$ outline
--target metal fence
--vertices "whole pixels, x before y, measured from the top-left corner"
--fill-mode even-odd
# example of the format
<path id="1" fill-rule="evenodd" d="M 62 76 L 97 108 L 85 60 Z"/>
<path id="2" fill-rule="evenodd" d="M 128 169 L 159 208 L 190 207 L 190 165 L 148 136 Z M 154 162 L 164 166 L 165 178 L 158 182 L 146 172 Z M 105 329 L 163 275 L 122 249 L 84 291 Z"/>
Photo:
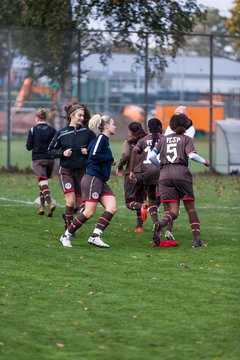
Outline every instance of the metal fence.
<path id="1" fill-rule="evenodd" d="M 131 49 L 113 47 L 112 56 L 104 65 L 101 61 L 104 51 L 100 54 L 95 45 L 99 32 L 86 34 L 82 36 L 80 32 L 73 33 L 63 32 L 58 50 L 60 54 L 53 54 L 51 47 L 46 44 L 46 30 L 27 29 L 0 28 L 1 49 L 0 54 L 0 135 L 7 138 L 7 157 L 6 164 L 7 168 L 11 167 L 10 147 L 12 137 L 26 133 L 27 129 L 34 125 L 34 113 L 40 107 L 48 108 L 50 121 L 58 128 L 64 125 L 61 116 L 65 104 L 73 98 L 78 99 L 82 102 L 87 103 L 92 113 L 103 112 L 120 117 L 124 115 L 124 109 L 130 104 L 138 106 L 144 110 L 140 115 L 131 113 L 129 117 L 135 120 L 138 116 L 145 126 L 147 121 L 150 117 L 157 116 L 163 123 L 165 128 L 174 108 L 180 104 L 187 105 L 192 111 L 193 122 L 198 123 L 197 128 L 199 133 L 204 132 L 209 133 L 209 155 L 211 161 L 213 157 L 212 149 L 215 127 L 214 120 L 218 120 L 230 118 L 240 118 L 240 62 L 234 59 L 234 37 L 225 37 L 215 34 L 198 34 L 186 35 L 187 45 L 185 49 L 181 49 L 174 60 L 167 55 L 164 59 L 168 65 L 163 72 L 152 74 L 150 70 L 153 57 L 151 38 L 146 35 L 146 45 L 142 52 L 142 61 L 136 61 L 136 53 Z M 196 55 L 196 49 L 197 43 L 204 47 L 202 56 Z M 109 33 L 106 37 L 106 54 L 109 50 Z M 221 52 L 221 43 L 224 48 Z M 34 34 L 35 41 L 32 40 Z"/>

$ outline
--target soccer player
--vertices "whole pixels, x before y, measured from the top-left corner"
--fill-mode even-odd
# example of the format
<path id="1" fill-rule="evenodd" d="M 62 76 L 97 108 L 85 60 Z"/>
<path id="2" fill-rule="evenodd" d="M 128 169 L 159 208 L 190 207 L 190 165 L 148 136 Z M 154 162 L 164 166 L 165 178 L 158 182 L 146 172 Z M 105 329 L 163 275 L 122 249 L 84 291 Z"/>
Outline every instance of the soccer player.
<path id="1" fill-rule="evenodd" d="M 174 114 L 179 115 L 179 114 L 183 114 L 187 116 L 189 120 L 189 124 L 184 134 L 192 138 L 193 140 L 196 131 L 192 121 L 188 116 L 188 110 L 186 106 L 180 105 L 182 106 L 179 106 L 175 109 Z M 168 223 L 166 227 L 165 238 L 168 240 L 174 240 L 174 237 L 172 233 L 172 229 L 173 223 Z M 175 132 L 171 129 L 170 123 L 163 134 L 166 136 L 173 133 Z M 169 211 L 168 207 L 168 203 L 164 203 L 164 205 L 165 211 Z M 158 198 L 161 202 L 161 198 L 159 193 L 158 196 L 157 194 Z M 190 167 L 190 160 L 189 158 L 188 166 Z"/>
<path id="2" fill-rule="evenodd" d="M 195 135 L 196 130 L 191 119 L 189 119 L 188 114 L 188 110 L 186 106 L 182 106 L 182 105 L 175 109 L 174 114 L 178 115 L 179 114 L 183 114 L 187 116 L 189 120 L 189 124 L 185 132 L 185 134 L 193 139 Z M 165 131 L 164 135 L 166 136 L 174 132 L 171 128 L 170 124 L 169 124 Z"/>
<path id="3" fill-rule="evenodd" d="M 189 120 L 185 114 L 175 114 L 170 120 L 171 129 L 175 132 L 161 138 L 156 146 L 150 155 L 150 161 L 153 161 L 160 153 L 160 167 L 159 188 L 161 195 L 161 202 L 168 203 L 168 210 L 165 211 L 163 217 L 160 222 L 156 223 L 153 233 L 153 246 L 160 246 L 161 235 L 161 231 L 168 223 L 173 221 L 178 217 L 180 200 L 182 200 L 186 209 L 188 216 L 193 238 L 192 247 L 205 247 L 206 245 L 200 240 L 200 223 L 194 203 L 195 199 L 193 189 L 192 180 L 192 176 L 188 167 L 188 160 L 190 159 L 203 164 L 209 167 L 209 161 L 204 159 L 198 155 L 194 147 L 192 139 L 184 134 L 189 125 Z"/>
<path id="4" fill-rule="evenodd" d="M 53 213 L 55 209 L 55 205 L 52 201 L 51 195 L 48 183 L 48 179 L 51 178 L 54 167 L 54 160 L 50 159 L 48 152 L 48 147 L 50 143 L 56 132 L 56 130 L 52 127 L 47 124 L 47 113 L 45 109 L 39 109 L 36 114 L 35 121 L 36 125 L 30 129 L 28 133 L 27 138 L 26 146 L 27 150 L 32 151 L 32 168 L 38 179 L 39 190 L 40 200 L 40 207 L 38 211 L 39 215 L 45 215 L 45 203 L 48 207 L 47 217 L 52 217 Z"/>
<path id="5" fill-rule="evenodd" d="M 99 201 L 105 210 L 98 220 L 97 224 L 88 240 L 88 244 L 103 248 L 109 248 L 109 245 L 104 242 L 101 237 L 103 232 L 107 227 L 117 210 L 117 202 L 112 190 L 107 183 L 110 176 L 112 165 L 116 164 L 111 151 L 109 141 L 109 137 L 115 134 L 116 127 L 112 118 L 108 115 L 96 114 L 89 120 L 89 128 L 98 130 L 101 133 L 92 141 L 88 147 L 88 157 L 86 173 L 83 177 L 81 183 L 82 199 L 85 204 L 84 210 L 74 218 L 73 222 L 61 237 L 60 240 L 64 247 L 72 247 L 70 239 L 75 232 L 89 219 L 95 214 Z"/>
<path id="6" fill-rule="evenodd" d="M 158 222 L 158 210 L 157 201 L 156 197 L 159 174 L 159 169 L 154 166 L 149 159 L 149 156 L 152 150 L 157 143 L 159 138 L 163 137 L 162 132 L 162 124 L 160 120 L 155 118 L 153 118 L 148 121 L 148 125 L 149 133 L 144 137 L 139 140 L 133 149 L 130 161 L 130 172 L 129 177 L 130 181 L 134 182 L 138 181 L 134 172 L 134 163 L 135 163 L 137 154 L 142 154 L 142 171 L 143 181 L 146 193 L 148 198 L 149 204 L 145 204 L 141 208 L 141 216 L 143 221 L 146 221 L 147 217 L 147 211 L 149 212 L 151 217 L 154 224 Z M 133 201 L 131 205 L 133 209 L 139 207 L 140 203 L 134 202 Z"/>
<path id="7" fill-rule="evenodd" d="M 87 162 L 87 148 L 90 142 L 96 137 L 95 133 L 88 128 L 88 122 L 90 118 L 90 113 L 86 105 L 75 102 L 67 104 L 64 108 L 66 113 L 67 124 L 64 128 L 57 132 L 49 147 L 49 153 L 54 158 L 60 158 L 59 177 L 60 182 L 65 198 L 66 203 L 63 218 L 65 222 L 65 230 L 69 227 L 73 219 L 76 203 L 81 204 L 81 181 L 84 174 L 85 174 Z"/>
<path id="8" fill-rule="evenodd" d="M 121 158 L 118 163 L 116 174 L 118 176 L 124 176 L 124 189 L 125 203 L 128 209 L 132 210 L 136 210 L 137 220 L 137 226 L 135 230 L 136 233 L 140 233 L 143 232 L 143 222 L 141 218 L 141 208 L 145 198 L 145 192 L 143 184 L 142 171 L 142 154 L 137 154 L 135 159 L 134 166 L 134 173 L 137 180 L 136 182 L 129 181 L 130 165 L 130 159 L 132 150 L 140 138 L 146 135 L 146 134 L 142 127 L 141 123 L 137 122 L 131 122 L 128 127 L 129 134 L 129 138 L 124 141 L 122 148 L 122 153 Z M 134 203 L 140 204 L 134 206 Z"/>

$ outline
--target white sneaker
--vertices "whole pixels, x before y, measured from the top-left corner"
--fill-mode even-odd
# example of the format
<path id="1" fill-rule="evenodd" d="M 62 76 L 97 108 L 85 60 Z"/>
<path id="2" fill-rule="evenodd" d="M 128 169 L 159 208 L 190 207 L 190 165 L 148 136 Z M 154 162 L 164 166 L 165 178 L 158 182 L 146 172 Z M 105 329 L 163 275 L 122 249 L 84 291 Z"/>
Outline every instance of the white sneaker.
<path id="1" fill-rule="evenodd" d="M 165 238 L 168 240 L 175 240 L 175 239 L 171 231 L 170 230 L 166 230 L 165 234 Z"/>
<path id="2" fill-rule="evenodd" d="M 62 235 L 60 239 L 60 241 L 64 247 L 72 247 L 70 240 L 67 236 L 63 235 Z"/>
<path id="3" fill-rule="evenodd" d="M 92 245 L 102 248 L 109 248 L 110 246 L 108 244 L 104 243 L 100 237 L 101 236 L 96 236 L 98 237 L 90 237 L 88 240 L 88 242 L 91 246 Z"/>

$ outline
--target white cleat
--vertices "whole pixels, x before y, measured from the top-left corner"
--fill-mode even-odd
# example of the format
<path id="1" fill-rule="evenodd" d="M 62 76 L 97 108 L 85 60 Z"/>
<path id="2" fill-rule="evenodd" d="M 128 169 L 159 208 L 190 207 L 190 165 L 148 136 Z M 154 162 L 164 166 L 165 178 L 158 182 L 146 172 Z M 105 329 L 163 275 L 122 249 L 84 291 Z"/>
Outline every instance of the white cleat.
<path id="1" fill-rule="evenodd" d="M 170 230 L 166 230 L 165 235 L 166 240 L 175 240 L 175 239 L 171 231 Z"/>
<path id="2" fill-rule="evenodd" d="M 70 240 L 67 236 L 63 235 L 62 235 L 60 239 L 60 241 L 64 247 L 72 247 Z"/>
<path id="3" fill-rule="evenodd" d="M 88 243 L 91 245 L 96 246 L 102 248 L 109 248 L 110 246 L 108 244 L 104 243 L 100 237 L 101 236 L 96 236 L 98 237 L 91 237 L 88 239 Z"/>

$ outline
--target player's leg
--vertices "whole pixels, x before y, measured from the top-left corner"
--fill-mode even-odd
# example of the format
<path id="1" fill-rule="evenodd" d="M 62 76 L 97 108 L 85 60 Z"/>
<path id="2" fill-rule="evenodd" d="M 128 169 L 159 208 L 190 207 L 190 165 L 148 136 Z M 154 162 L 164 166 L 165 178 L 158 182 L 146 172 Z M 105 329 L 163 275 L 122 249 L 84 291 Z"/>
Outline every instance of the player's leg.
<path id="1" fill-rule="evenodd" d="M 195 204 L 193 200 L 184 200 L 184 205 L 188 215 L 190 227 L 191 227 L 192 235 L 193 238 L 192 247 L 206 247 L 207 245 L 202 242 L 200 236 L 200 221 L 197 212 L 195 208 Z"/>
<path id="2" fill-rule="evenodd" d="M 104 208 L 105 210 L 101 216 L 99 218 L 96 227 L 95 227 L 91 236 L 88 240 L 89 244 L 104 248 L 108 248 L 109 246 L 108 244 L 104 243 L 101 237 L 103 233 L 106 229 L 110 223 L 113 217 L 117 211 L 117 204 L 115 196 L 112 191 L 112 190 L 106 182 L 103 186 L 102 192 L 100 198 L 100 202 Z"/>
<path id="3" fill-rule="evenodd" d="M 155 184 L 152 184 L 148 186 L 148 202 L 149 204 L 148 211 L 150 214 L 153 224 L 157 223 L 158 221 L 158 212 L 157 201 L 156 197 L 157 187 Z"/>

